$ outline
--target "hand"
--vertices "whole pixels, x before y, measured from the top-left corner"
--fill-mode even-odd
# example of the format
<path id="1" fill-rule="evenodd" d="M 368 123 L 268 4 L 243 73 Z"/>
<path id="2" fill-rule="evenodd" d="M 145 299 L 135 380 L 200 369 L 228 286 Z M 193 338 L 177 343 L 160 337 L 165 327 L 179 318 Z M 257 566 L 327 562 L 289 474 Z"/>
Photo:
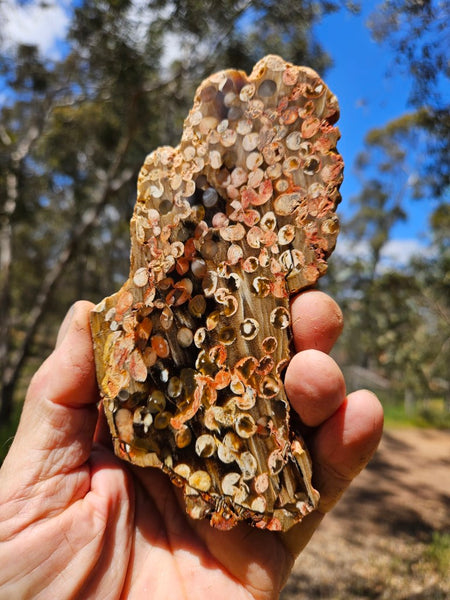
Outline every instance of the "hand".
<path id="1" fill-rule="evenodd" d="M 185 513 L 179 493 L 164 474 L 155 469 L 140 469 L 119 460 L 113 455 L 102 414 L 97 408 L 98 399 L 88 318 L 92 304 L 78 302 L 66 317 L 59 334 L 56 349 L 35 375 L 29 388 L 17 434 L 0 472 L 0 598 L 88 599 L 127 598 L 177 599 L 182 598 L 276 598 L 289 574 L 296 556 L 306 544 L 325 513 L 329 511 L 353 478 L 366 464 L 378 444 L 382 427 L 382 411 L 376 397 L 366 391 L 353 392 L 346 399 L 343 377 L 336 364 L 327 354 L 341 331 L 342 319 L 337 305 L 321 292 L 309 291 L 298 296 L 292 304 L 294 338 L 298 352 L 289 365 L 285 382 L 292 405 L 306 424 L 315 427 L 310 447 L 314 463 L 314 482 L 321 494 L 320 507 L 288 532 L 283 534 L 259 530 L 241 523 L 229 532 L 216 531 L 205 521 L 192 521 Z"/>

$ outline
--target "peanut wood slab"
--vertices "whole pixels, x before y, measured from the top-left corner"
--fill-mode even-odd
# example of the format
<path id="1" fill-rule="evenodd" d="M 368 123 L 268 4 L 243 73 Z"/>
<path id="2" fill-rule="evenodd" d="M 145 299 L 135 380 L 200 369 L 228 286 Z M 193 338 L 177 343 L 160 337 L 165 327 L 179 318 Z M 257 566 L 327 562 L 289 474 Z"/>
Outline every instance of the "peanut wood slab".
<path id="1" fill-rule="evenodd" d="M 147 157 L 139 175 L 137 200 L 131 223 L 131 276 L 117 293 L 105 299 L 93 310 L 91 319 L 98 383 L 117 455 L 137 465 L 159 467 L 184 491 L 187 514 L 196 519 L 208 517 L 213 526 L 227 531 L 242 519 L 260 528 L 285 531 L 317 506 L 319 495 L 311 485 L 311 461 L 301 437 L 296 416 L 291 413 L 281 378 L 291 356 L 290 295 L 314 284 L 326 269 L 326 260 L 334 247 L 339 227 L 335 213 L 344 164 L 335 147 L 340 133 L 333 125 L 338 118 L 338 102 L 313 70 L 288 64 L 276 56 L 267 56 L 258 63 L 249 77 L 241 71 L 227 70 L 210 76 L 199 86 L 178 147 L 160 147 Z"/>

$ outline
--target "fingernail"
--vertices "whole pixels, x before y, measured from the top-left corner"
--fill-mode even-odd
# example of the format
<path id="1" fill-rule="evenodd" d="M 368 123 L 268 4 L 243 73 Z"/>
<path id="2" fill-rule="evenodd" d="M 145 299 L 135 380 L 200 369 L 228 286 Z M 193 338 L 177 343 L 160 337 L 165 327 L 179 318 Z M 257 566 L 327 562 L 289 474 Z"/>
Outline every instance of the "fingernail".
<path id="1" fill-rule="evenodd" d="M 66 335 L 71 323 L 73 317 L 74 309 L 74 305 L 72 305 L 68 311 L 59 329 L 56 342 L 55 348 L 58 348 Z"/>

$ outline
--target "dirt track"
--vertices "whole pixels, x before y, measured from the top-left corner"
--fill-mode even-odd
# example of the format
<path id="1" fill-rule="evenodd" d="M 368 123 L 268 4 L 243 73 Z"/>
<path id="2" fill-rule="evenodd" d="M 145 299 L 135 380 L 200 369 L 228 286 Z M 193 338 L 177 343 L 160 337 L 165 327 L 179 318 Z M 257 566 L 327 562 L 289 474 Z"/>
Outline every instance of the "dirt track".
<path id="1" fill-rule="evenodd" d="M 394 600 L 443 600 L 450 597 L 450 577 L 445 577 L 441 570 L 427 560 L 427 552 L 434 532 L 450 532 L 450 431 L 400 429 L 386 431 L 379 449 L 369 466 L 358 478 L 333 512 L 324 521 L 309 545 L 300 558 L 282 595 L 282 600 L 307 600 L 324 599 L 328 600 L 361 599 Z"/>

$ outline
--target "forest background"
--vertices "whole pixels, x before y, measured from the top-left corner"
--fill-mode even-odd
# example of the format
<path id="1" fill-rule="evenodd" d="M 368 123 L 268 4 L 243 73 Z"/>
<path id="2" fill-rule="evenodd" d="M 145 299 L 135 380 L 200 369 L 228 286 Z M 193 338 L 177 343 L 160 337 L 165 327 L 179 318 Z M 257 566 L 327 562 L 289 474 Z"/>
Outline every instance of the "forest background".
<path id="1" fill-rule="evenodd" d="M 327 565 L 330 591 L 323 596 L 325 570 L 311 583 L 304 571 L 290 581 L 297 598 L 302 585 L 316 585 L 317 595 L 307 587 L 304 598 L 444 598 L 443 576 L 450 562 L 450 536 L 443 525 L 448 517 L 438 518 L 445 494 L 438 490 L 431 505 L 430 488 L 448 483 L 448 429 L 450 425 L 450 173 L 449 166 L 450 124 L 450 3 L 436 0 L 374 0 L 367 2 L 312 0 L 57 0 L 0 0 L 0 461 L 5 454 L 16 428 L 27 384 L 34 371 L 53 348 L 59 324 L 70 305 L 81 297 L 95 302 L 117 290 L 128 275 L 129 223 L 135 199 L 137 173 L 147 153 L 161 145 L 176 145 L 195 90 L 204 77 L 222 68 L 235 67 L 248 71 L 266 53 L 276 53 L 292 63 L 309 65 L 317 70 L 341 100 L 341 148 L 347 168 L 340 214 L 342 232 L 320 287 L 331 294 L 343 308 L 346 328 L 333 354 L 345 372 L 349 390 L 363 386 L 375 390 L 383 401 L 388 423 L 447 429 L 444 438 L 437 438 L 427 455 L 415 440 L 404 444 L 390 432 L 373 467 L 361 479 L 340 512 L 355 515 L 365 497 L 364 510 L 374 509 L 373 522 L 380 526 L 393 511 L 378 512 L 397 491 L 411 492 L 411 498 L 397 497 L 402 530 L 393 538 L 379 536 L 377 542 L 362 528 L 357 551 L 342 546 L 346 536 L 325 530 L 328 558 L 335 546 L 334 571 Z M 406 502 L 415 503 L 417 491 L 428 498 L 429 514 L 438 519 L 416 535 L 420 515 L 405 513 Z M 388 57 L 385 73 L 358 52 L 358 40 L 375 45 Z M 361 590 L 356 568 L 365 542 L 372 544 Z M 432 564 L 416 596 L 410 591 L 417 582 L 414 564 Z M 40 27 L 54 34 L 50 45 L 36 43 Z M 339 64 L 339 50 L 352 42 L 347 64 Z M 420 480 L 434 464 L 442 470 L 427 482 Z M 369 117 L 374 102 L 378 102 L 376 128 Z M 352 564 L 347 572 L 338 561 L 346 555 Z M 323 561 L 323 543 L 319 533 L 317 551 Z M 392 562 L 375 567 L 380 556 Z M 357 18 L 364 28 L 351 30 Z M 368 491 L 373 482 L 381 496 Z M 23 15 L 32 31 L 25 32 Z M 401 81 L 401 94 L 392 81 Z M 429 580 L 430 595 L 423 594 Z"/>

